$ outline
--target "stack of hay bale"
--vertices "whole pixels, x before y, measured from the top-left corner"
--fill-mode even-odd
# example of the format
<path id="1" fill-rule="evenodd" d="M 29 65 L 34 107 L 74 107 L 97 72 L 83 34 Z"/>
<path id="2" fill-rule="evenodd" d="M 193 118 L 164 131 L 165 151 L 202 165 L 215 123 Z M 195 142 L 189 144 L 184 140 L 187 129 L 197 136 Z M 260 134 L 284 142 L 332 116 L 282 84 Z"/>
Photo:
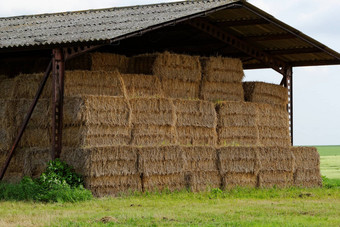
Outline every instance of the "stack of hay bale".
<path id="1" fill-rule="evenodd" d="M 178 140 L 179 144 L 184 145 L 201 145 L 215 146 L 217 139 L 216 127 L 217 123 L 217 118 L 213 103 L 205 101 L 197 100 L 188 100 L 178 99 L 174 101 L 176 109 L 177 120 L 176 124 L 176 128 L 178 136 Z"/>
<path id="2" fill-rule="evenodd" d="M 200 59 L 202 66 L 202 76 L 200 96 L 201 99 L 211 101 L 219 101 L 223 100 L 228 101 L 244 101 L 242 83 L 243 75 L 244 77 L 242 63 L 239 59 L 226 58 L 218 57 L 205 57 Z"/>
<path id="3" fill-rule="evenodd" d="M 130 62 L 129 70 L 131 73 L 144 74 L 152 74 L 158 77 L 161 83 L 162 89 L 166 97 L 175 98 L 198 99 L 199 95 L 199 89 L 201 77 L 201 68 L 199 58 L 198 56 L 190 56 L 186 55 L 172 54 L 167 52 L 160 54 L 149 54 L 139 55 L 132 58 Z"/>
<path id="4" fill-rule="evenodd" d="M 218 117 L 218 123 L 217 127 L 218 133 L 218 144 L 221 146 L 235 146 L 246 145 L 253 146 L 259 144 L 259 133 L 257 125 L 257 110 L 256 106 L 252 103 L 242 102 L 220 102 L 216 104 L 216 109 Z"/>
<path id="5" fill-rule="evenodd" d="M 320 186 L 319 157 L 315 149 L 307 148 L 290 148 L 289 121 L 286 105 L 288 101 L 287 90 L 279 86 L 256 82 L 247 82 L 242 84 L 243 72 L 241 60 L 217 57 L 201 57 L 166 53 L 144 54 L 128 58 L 117 54 L 95 53 L 86 54 L 67 63 L 67 68 L 75 71 L 65 71 L 65 100 L 64 111 L 63 150 L 61 158 L 76 167 L 77 171 L 85 176 L 86 186 L 99 196 L 112 195 L 132 191 L 144 191 L 168 189 L 172 191 L 182 189 L 186 187 L 193 191 L 200 191 L 208 188 L 244 186 L 251 187 L 285 187 L 293 185 L 306 186 Z M 50 107 L 51 83 L 49 80 L 7 174 L 7 178 L 20 178 L 23 174 L 37 176 L 42 172 L 45 162 L 49 159 L 50 137 Z M 19 75 L 14 78 L 0 77 L 0 131 L 0 160 L 2 164 L 8 150 L 39 85 L 42 74 Z"/>

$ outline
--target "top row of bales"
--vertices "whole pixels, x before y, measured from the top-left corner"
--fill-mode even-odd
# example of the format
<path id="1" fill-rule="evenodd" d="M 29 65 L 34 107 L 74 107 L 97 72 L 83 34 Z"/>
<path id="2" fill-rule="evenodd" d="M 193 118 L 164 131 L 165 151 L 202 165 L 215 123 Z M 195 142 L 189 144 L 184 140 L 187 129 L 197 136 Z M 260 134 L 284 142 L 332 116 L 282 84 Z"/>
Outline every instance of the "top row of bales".
<path id="1" fill-rule="evenodd" d="M 116 91 L 114 87 L 118 88 L 121 82 L 110 77 L 110 71 L 119 71 L 123 77 L 128 96 L 132 98 L 142 96 L 156 96 L 173 98 L 192 99 L 198 99 L 210 101 L 246 101 L 271 104 L 281 108 L 285 109 L 288 102 L 288 93 L 287 89 L 281 86 L 259 82 L 249 82 L 241 83 L 244 76 L 241 60 L 237 59 L 217 57 L 204 57 L 174 54 L 167 52 L 162 53 L 146 54 L 135 56 L 129 58 L 122 55 L 103 53 L 90 53 L 71 60 L 66 63 L 66 69 L 75 71 L 69 71 L 70 76 L 66 75 L 65 88 L 65 96 L 74 96 L 82 93 L 82 89 L 86 88 L 86 95 L 103 95 L 116 96 L 123 93 L 123 91 Z M 30 74 L 28 75 L 20 75 L 14 78 L 0 77 L 0 98 L 33 98 L 41 80 L 42 74 Z M 47 98 L 51 97 L 51 84 L 49 81 L 42 97 Z M 103 73 L 96 73 L 93 71 L 107 71 L 107 76 Z M 116 83 L 116 86 L 112 87 L 112 82 Z M 68 87 L 68 83 L 73 85 Z"/>

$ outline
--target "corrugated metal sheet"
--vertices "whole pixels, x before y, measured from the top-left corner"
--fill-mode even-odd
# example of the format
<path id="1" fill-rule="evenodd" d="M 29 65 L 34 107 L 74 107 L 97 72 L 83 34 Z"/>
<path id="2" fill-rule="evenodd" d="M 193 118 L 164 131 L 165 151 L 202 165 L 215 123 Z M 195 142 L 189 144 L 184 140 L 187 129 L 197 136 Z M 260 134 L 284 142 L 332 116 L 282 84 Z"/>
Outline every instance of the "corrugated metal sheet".
<path id="1" fill-rule="evenodd" d="M 23 16 L 6 18 L 0 18 L 0 53 L 4 53 L 2 57 L 12 51 L 49 49 L 56 45 L 75 45 L 93 43 L 109 43 L 107 41 L 124 40 L 123 44 L 115 47 L 114 51 L 125 54 L 133 54 L 146 52 L 167 50 L 184 53 L 207 55 L 219 55 L 239 58 L 243 61 L 245 68 L 265 68 L 269 66 L 241 51 L 235 46 L 224 43 L 214 38 L 207 32 L 202 31 L 190 26 L 187 22 L 198 17 L 223 31 L 247 43 L 249 47 L 253 47 L 278 60 L 292 66 L 340 64 L 340 54 L 299 31 L 280 21 L 258 8 L 243 0 L 198 0 L 190 1 L 116 8 L 40 15 Z M 176 26 L 161 27 L 172 24 L 176 22 Z M 137 36 L 148 31 L 147 35 Z"/>
<path id="2" fill-rule="evenodd" d="M 0 18 L 0 48 L 19 47 L 40 45 L 53 44 L 107 40 L 148 28 L 149 27 L 160 24 L 205 11 L 224 5 L 239 1 L 237 0 L 213 0 L 211 1 L 191 1 L 139 6 L 115 8 L 96 10 L 39 15 L 24 16 L 7 18 Z"/>

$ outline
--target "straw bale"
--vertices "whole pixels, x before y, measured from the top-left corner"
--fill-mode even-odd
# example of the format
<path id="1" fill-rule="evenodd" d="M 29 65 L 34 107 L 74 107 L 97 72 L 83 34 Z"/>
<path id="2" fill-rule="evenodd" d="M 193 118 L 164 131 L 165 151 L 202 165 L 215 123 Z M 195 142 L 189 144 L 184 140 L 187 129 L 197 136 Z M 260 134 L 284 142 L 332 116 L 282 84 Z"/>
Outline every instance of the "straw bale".
<path id="1" fill-rule="evenodd" d="M 283 110 L 274 106 L 267 104 L 256 104 L 258 117 L 258 125 L 261 126 L 279 127 L 283 127 L 288 128 L 289 126 L 289 116 L 287 110 Z"/>
<path id="2" fill-rule="evenodd" d="M 67 147 L 92 147 L 101 146 L 122 145 L 126 145 L 130 143 L 131 137 L 131 128 L 125 126 L 91 125 L 76 125 L 74 126 L 64 127 L 63 132 L 63 145 Z"/>
<path id="3" fill-rule="evenodd" d="M 173 101 L 176 108 L 177 120 L 176 126 L 197 126 L 211 128 L 215 128 L 217 123 L 217 118 L 215 109 L 213 103 L 207 101 L 195 100 L 188 100 L 178 99 Z"/>
<path id="4" fill-rule="evenodd" d="M 293 185 L 293 172 L 285 171 L 261 171 L 259 174 L 259 187 L 265 188 L 272 187 L 278 187 L 280 188 L 289 187 Z"/>
<path id="5" fill-rule="evenodd" d="M 85 184 L 86 188 L 90 189 L 94 195 L 98 197 L 111 196 L 118 196 L 127 193 L 131 193 L 137 191 L 141 191 L 142 189 L 141 179 L 138 173 L 133 175 L 119 176 L 112 176 L 90 177 L 86 177 L 85 180 Z"/>
<path id="6" fill-rule="evenodd" d="M 131 110 L 130 105 L 127 99 L 122 97 L 100 96 L 83 96 L 81 97 L 70 97 L 65 99 L 64 112 L 64 125 L 87 125 L 89 124 L 94 125 L 126 126 L 127 127 L 131 125 Z"/>
<path id="7" fill-rule="evenodd" d="M 293 154 L 289 148 L 281 147 L 260 147 L 258 150 L 258 158 L 261 168 L 259 175 L 259 187 L 271 187 L 275 186 L 280 187 L 285 187 L 292 186 L 293 182 L 294 165 L 294 158 Z"/>
<path id="8" fill-rule="evenodd" d="M 12 183 L 16 183 L 20 181 L 23 176 L 24 170 L 25 157 L 23 154 L 24 151 L 21 149 L 17 149 L 13 156 L 9 166 L 4 176 L 3 181 Z M 4 164 L 7 158 L 9 152 L 8 150 L 0 149 L 0 160 L 1 168 L 3 167 L 2 165 Z"/>
<path id="9" fill-rule="evenodd" d="M 26 99 L 34 99 L 44 75 L 43 73 L 36 73 L 34 74 L 21 74 L 15 77 L 13 86 L 12 98 L 19 99 L 23 98 Z M 51 76 L 47 81 L 41 95 L 41 98 L 50 98 L 52 89 Z"/>
<path id="10" fill-rule="evenodd" d="M 290 135 L 289 134 L 289 128 L 285 128 L 267 127 L 258 127 L 259 133 L 260 138 L 264 138 L 277 139 L 284 138 L 289 139 Z"/>
<path id="11" fill-rule="evenodd" d="M 175 54 L 167 52 L 163 52 L 165 53 L 145 54 L 132 57 L 130 64 L 130 70 L 132 73 L 143 74 L 151 74 L 151 72 L 159 77 L 161 81 L 165 79 L 177 79 L 183 81 L 197 82 L 201 80 L 201 67 L 200 62 L 198 56 L 192 56 L 179 54 Z"/>
<path id="12" fill-rule="evenodd" d="M 223 116 L 226 115 L 245 115 L 256 116 L 257 114 L 257 104 L 247 102 L 225 101 L 221 101 L 223 102 L 218 102 L 216 105 L 216 107 L 218 114 Z"/>
<path id="13" fill-rule="evenodd" d="M 181 174 L 183 170 L 184 160 L 183 152 L 180 146 L 172 145 L 168 146 L 161 146 L 139 147 L 138 150 L 138 168 L 139 172 L 143 174 L 144 177 L 155 175 Z"/>
<path id="14" fill-rule="evenodd" d="M 221 147 L 217 149 L 218 153 L 221 174 L 234 173 L 238 173 L 243 174 L 248 173 L 252 174 L 257 175 L 260 169 L 260 164 L 258 161 L 258 147 Z"/>
<path id="15" fill-rule="evenodd" d="M 256 127 L 222 127 L 217 129 L 218 139 L 218 145 L 223 146 L 233 146 L 238 145 L 236 146 L 243 145 L 258 145 L 259 141 L 259 135 L 258 128 Z"/>
<path id="16" fill-rule="evenodd" d="M 128 63 L 129 59 L 126 56 L 122 55 L 115 54 L 109 53 L 102 53 L 96 52 L 94 53 L 87 53 L 80 56 L 72 59 L 67 62 L 66 66 L 67 70 L 89 70 L 96 71 L 100 70 L 107 71 L 114 71 L 118 70 L 119 72 L 126 73 L 128 68 Z"/>
<path id="17" fill-rule="evenodd" d="M 177 135 L 176 128 L 173 126 L 169 126 L 147 125 L 137 125 L 133 127 L 131 134 L 131 145 L 142 146 L 147 146 L 168 145 L 172 145 L 177 144 Z"/>
<path id="18" fill-rule="evenodd" d="M 214 188 L 220 188 L 221 186 L 221 177 L 219 171 L 198 171 L 200 172 L 196 172 L 186 173 L 185 177 L 186 183 L 186 187 L 192 191 L 193 192 L 207 191 L 208 190 Z"/>
<path id="19" fill-rule="evenodd" d="M 29 149 L 25 149 L 25 151 L 23 155 L 25 156 L 24 169 L 24 174 L 25 176 L 29 176 L 34 178 L 38 178 L 45 170 L 47 166 L 47 163 L 50 159 L 51 161 L 50 148 L 42 148 L 44 149 L 38 148 L 27 148 Z"/>
<path id="20" fill-rule="evenodd" d="M 261 171 L 282 171 L 293 172 L 294 170 L 294 158 L 293 154 L 289 148 L 285 147 L 259 147 L 258 150 L 258 158 L 261 165 Z"/>
<path id="21" fill-rule="evenodd" d="M 288 89 L 279 85 L 272 84 L 261 82 L 244 82 L 243 84 L 245 99 L 246 101 L 262 103 L 266 103 L 279 106 L 280 108 L 285 109 L 287 104 L 288 104 Z"/>
<path id="22" fill-rule="evenodd" d="M 177 173 L 173 174 L 168 174 L 164 175 L 156 174 L 149 176 L 143 177 L 142 182 L 143 187 L 143 191 L 160 191 L 164 190 L 177 191 L 182 190 L 185 186 L 184 177 L 182 173 Z"/>
<path id="23" fill-rule="evenodd" d="M 215 147 L 209 146 L 181 146 L 182 150 L 183 150 L 184 160 L 185 160 L 183 170 L 185 172 L 198 172 L 202 171 L 205 172 L 218 171 L 218 158 L 217 153 Z"/>
<path id="24" fill-rule="evenodd" d="M 220 171 L 223 178 L 222 181 L 224 188 L 229 188 L 237 186 L 253 187 L 257 187 L 257 175 L 260 169 L 260 166 L 258 160 L 258 151 L 257 147 L 222 147 L 218 149 Z"/>
<path id="25" fill-rule="evenodd" d="M 204 100 L 213 101 L 244 101 L 244 96 L 243 92 L 242 83 L 236 83 L 216 82 L 202 81 L 202 85 L 200 93 L 200 98 Z"/>
<path id="26" fill-rule="evenodd" d="M 221 186 L 221 177 L 218 168 L 218 160 L 217 153 L 215 148 L 211 146 L 182 146 L 185 161 L 183 170 L 185 174 L 186 187 L 193 191 L 201 191 L 206 190 L 209 188 L 217 188 Z"/>
<path id="27" fill-rule="evenodd" d="M 200 60 L 202 66 L 202 70 L 203 78 L 204 80 L 212 82 L 241 82 L 244 76 L 242 63 L 240 59 L 230 58 L 226 58 L 218 56 L 219 57 L 201 57 Z"/>
<path id="28" fill-rule="evenodd" d="M 161 84 L 158 77 L 153 75 L 135 74 L 122 74 L 123 81 L 127 92 L 127 96 L 130 98 L 141 97 L 148 97 L 152 96 L 159 97 L 163 97 L 163 92 L 161 88 Z"/>
<path id="29" fill-rule="evenodd" d="M 106 71 L 83 71 L 78 70 L 74 71 L 65 71 L 65 96 L 86 95 L 95 95 L 118 96 L 125 96 L 123 82 L 120 74 L 116 71 L 112 72 Z"/>
<path id="30" fill-rule="evenodd" d="M 6 78 L 8 77 L 0 79 L 0 99 L 2 99 L 11 98 L 13 94 L 15 88 L 14 85 L 14 78 Z"/>
<path id="31" fill-rule="evenodd" d="M 202 145 L 215 146 L 217 141 L 217 134 L 215 128 L 211 128 L 194 126 L 180 126 L 176 127 L 178 138 L 178 143 L 182 145 Z"/>
<path id="32" fill-rule="evenodd" d="M 149 191 L 158 190 L 168 189 L 172 191 L 177 190 L 184 188 L 184 177 L 183 172 L 184 158 L 182 149 L 178 146 L 154 146 L 150 147 L 142 147 L 138 148 L 138 169 L 142 176 L 142 180 L 143 190 Z"/>
<path id="33" fill-rule="evenodd" d="M 176 120 L 176 116 L 175 107 L 171 99 L 161 98 L 134 98 L 130 100 L 132 111 L 132 123 L 135 125 L 144 125 L 175 126 Z"/>
<path id="34" fill-rule="evenodd" d="M 248 187 L 253 188 L 257 186 L 258 176 L 251 173 L 226 173 L 223 178 L 223 182 L 222 183 L 224 186 L 224 188 L 245 187 Z"/>
<path id="35" fill-rule="evenodd" d="M 165 97 L 173 98 L 192 99 L 198 99 L 199 97 L 199 91 L 200 83 L 198 82 L 183 81 L 178 79 L 163 79 L 161 82 L 161 86 Z"/>
<path id="36" fill-rule="evenodd" d="M 322 186 L 322 183 L 320 171 L 320 158 L 319 154 L 316 149 L 317 148 L 311 147 L 290 147 L 291 150 L 295 158 L 294 185 L 298 186 L 307 187 L 317 187 Z"/>
<path id="37" fill-rule="evenodd" d="M 51 133 L 49 129 L 31 128 L 26 128 L 26 129 L 23 135 L 19 144 L 20 147 L 27 148 L 50 148 L 51 146 Z M 17 136 L 16 133 L 15 136 Z"/>

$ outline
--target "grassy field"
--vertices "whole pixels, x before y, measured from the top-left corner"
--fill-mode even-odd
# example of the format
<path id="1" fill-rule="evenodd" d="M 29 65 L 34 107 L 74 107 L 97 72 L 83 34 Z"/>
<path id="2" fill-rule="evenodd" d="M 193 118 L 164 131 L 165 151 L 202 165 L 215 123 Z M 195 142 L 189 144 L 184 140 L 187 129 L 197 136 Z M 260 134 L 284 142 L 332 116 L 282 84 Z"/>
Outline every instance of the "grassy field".
<path id="1" fill-rule="evenodd" d="M 86 202 L 72 203 L 51 203 L 0 201 L 0 226 L 222 226 L 340 226 L 340 180 L 339 176 L 340 156 L 339 147 L 330 146 L 328 147 L 318 147 L 321 157 L 321 166 L 322 174 L 333 179 L 329 181 L 339 186 L 331 188 L 326 188 L 303 189 L 299 188 L 279 189 L 237 189 L 229 191 L 222 191 L 217 189 L 207 192 L 194 194 L 188 192 L 168 193 L 138 194 L 113 198 L 94 199 Z"/>
<path id="2" fill-rule="evenodd" d="M 73 204 L 69 203 L 62 204 L 58 203 L 50 204 L 26 202 L 0 202 L 0 226 L 7 226 L 97 226 L 108 226 L 119 225 L 142 226 L 218 226 L 222 225 L 241 226 L 280 226 L 284 225 L 295 226 L 340 226 L 340 196 L 339 189 L 332 189 L 283 189 L 279 190 L 273 189 L 262 190 L 250 189 L 241 189 L 224 192 L 217 190 L 207 193 L 196 194 L 184 192 L 170 194 L 166 193 L 135 195 L 125 197 L 97 199 L 91 201 Z"/>
<path id="3" fill-rule="evenodd" d="M 320 155 L 320 164 L 321 174 L 331 179 L 340 179 L 340 146 L 318 146 L 317 148 Z"/>

